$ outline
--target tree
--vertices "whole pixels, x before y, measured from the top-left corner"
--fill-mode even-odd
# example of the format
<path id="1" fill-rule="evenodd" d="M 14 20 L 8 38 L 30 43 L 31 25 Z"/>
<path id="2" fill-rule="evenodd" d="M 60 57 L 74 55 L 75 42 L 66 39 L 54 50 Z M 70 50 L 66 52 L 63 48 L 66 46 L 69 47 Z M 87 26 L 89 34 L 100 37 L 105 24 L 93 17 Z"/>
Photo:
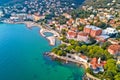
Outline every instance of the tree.
<path id="1" fill-rule="evenodd" d="M 58 50 L 57 55 L 61 56 L 63 52 L 62 50 Z"/>
<path id="2" fill-rule="evenodd" d="M 101 47 L 104 49 L 105 49 L 110 45 L 112 44 L 110 42 L 106 42 L 104 43 L 103 43 Z"/>
<path id="3" fill-rule="evenodd" d="M 58 49 L 59 48 L 54 48 L 53 47 L 52 52 L 57 53 Z"/>
<path id="4" fill-rule="evenodd" d="M 88 73 L 93 74 L 93 71 L 89 68 L 87 68 L 86 71 Z"/>
<path id="5" fill-rule="evenodd" d="M 114 76 L 115 80 L 120 80 L 120 71 L 119 74 L 118 72 L 116 76 L 115 74 L 115 78 Z"/>
<path id="6" fill-rule="evenodd" d="M 106 72 L 105 77 L 110 78 L 108 79 L 113 80 L 113 77 L 116 75 L 117 71 L 116 61 L 113 59 L 108 59 L 106 64 L 105 67 Z"/>
<path id="7" fill-rule="evenodd" d="M 58 47 L 61 48 L 62 50 L 65 49 L 67 47 L 66 44 L 62 44 Z"/>
<path id="8" fill-rule="evenodd" d="M 70 45 L 65 49 L 69 52 L 71 52 L 73 50 L 74 46 Z"/>
<path id="9" fill-rule="evenodd" d="M 66 36 L 64 35 L 66 35 L 66 30 L 64 29 L 61 30 L 62 35 Z"/>
<path id="10" fill-rule="evenodd" d="M 120 30 L 120 26 L 119 26 L 115 29 Z"/>
<path id="11" fill-rule="evenodd" d="M 82 45 L 81 48 L 82 51 L 87 51 L 87 46 L 86 45 Z"/>
<path id="12" fill-rule="evenodd" d="M 79 53 L 81 49 L 81 47 L 80 46 L 76 46 L 75 49 L 75 51 Z"/>

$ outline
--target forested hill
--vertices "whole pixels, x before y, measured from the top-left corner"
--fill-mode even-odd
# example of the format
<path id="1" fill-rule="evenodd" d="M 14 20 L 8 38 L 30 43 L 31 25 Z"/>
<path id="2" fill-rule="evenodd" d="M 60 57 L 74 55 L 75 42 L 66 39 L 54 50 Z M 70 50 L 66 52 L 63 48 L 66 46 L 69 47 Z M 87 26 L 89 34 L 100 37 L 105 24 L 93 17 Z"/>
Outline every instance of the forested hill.
<path id="1" fill-rule="evenodd" d="M 85 0 L 84 5 L 94 6 L 92 7 L 96 8 L 101 7 L 105 8 L 109 7 L 107 8 L 112 7 L 119 8 L 120 6 L 120 0 Z"/>

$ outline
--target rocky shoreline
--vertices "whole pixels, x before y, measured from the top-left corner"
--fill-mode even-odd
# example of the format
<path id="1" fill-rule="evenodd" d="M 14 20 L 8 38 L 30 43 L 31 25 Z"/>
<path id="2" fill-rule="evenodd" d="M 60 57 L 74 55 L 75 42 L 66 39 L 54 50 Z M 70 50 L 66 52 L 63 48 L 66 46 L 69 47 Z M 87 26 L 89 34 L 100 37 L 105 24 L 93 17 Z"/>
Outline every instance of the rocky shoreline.
<path id="1" fill-rule="evenodd" d="M 46 52 L 44 55 L 51 57 L 53 59 L 58 59 L 64 61 L 66 63 L 67 63 L 71 62 L 76 64 L 81 65 L 86 69 L 88 68 L 88 63 L 86 63 L 72 59 L 67 57 L 61 56 L 59 56 L 52 52 Z M 82 78 L 85 80 L 101 80 L 99 79 L 96 77 L 95 77 L 89 73 L 85 73 L 84 77 Z"/>

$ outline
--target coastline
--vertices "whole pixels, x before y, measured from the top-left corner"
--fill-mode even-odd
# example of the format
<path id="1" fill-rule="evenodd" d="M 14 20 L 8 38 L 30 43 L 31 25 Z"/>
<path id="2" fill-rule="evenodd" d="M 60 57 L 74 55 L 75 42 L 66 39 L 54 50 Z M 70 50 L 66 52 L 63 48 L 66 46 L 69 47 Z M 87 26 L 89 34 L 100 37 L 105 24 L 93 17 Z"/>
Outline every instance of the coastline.
<path id="1" fill-rule="evenodd" d="M 42 36 L 43 37 L 44 37 L 48 40 L 50 45 L 53 46 L 54 46 L 56 41 L 55 37 L 60 37 L 60 36 L 56 31 L 52 30 L 50 30 L 43 28 L 43 26 L 39 24 L 29 21 L 24 21 L 26 22 L 22 22 L 10 23 L 7 24 L 25 24 L 27 28 L 31 29 L 33 26 L 41 28 L 40 29 L 40 31 L 39 31 Z M 87 67 L 88 69 L 88 64 L 83 62 L 78 61 L 68 58 L 61 56 L 55 55 L 57 54 L 50 52 L 52 53 L 46 54 L 49 56 L 54 58 L 58 58 L 58 59 L 66 61 L 67 64 L 67 62 L 71 62 L 81 65 L 83 65 L 86 71 Z M 101 80 L 95 77 L 89 73 L 85 73 L 85 75 L 83 75 L 88 77 L 88 79 L 99 80 Z M 46 32 L 54 33 L 53 34 L 53 36 L 46 37 L 44 34 Z"/>
<path id="2" fill-rule="evenodd" d="M 89 64 L 88 63 L 86 63 L 69 58 L 68 57 L 59 56 L 52 52 L 46 53 L 45 55 L 50 56 L 51 58 L 56 58 L 65 61 L 67 64 L 68 62 L 72 62 L 80 65 L 83 65 L 84 68 L 85 68 L 85 71 L 88 67 Z M 92 80 L 101 80 L 98 78 L 90 74 L 90 73 L 85 73 L 85 75 L 84 76 L 85 78 L 87 77 L 88 78 L 88 80 L 90 79 L 92 79 Z M 86 77 L 85 76 L 86 76 Z"/>

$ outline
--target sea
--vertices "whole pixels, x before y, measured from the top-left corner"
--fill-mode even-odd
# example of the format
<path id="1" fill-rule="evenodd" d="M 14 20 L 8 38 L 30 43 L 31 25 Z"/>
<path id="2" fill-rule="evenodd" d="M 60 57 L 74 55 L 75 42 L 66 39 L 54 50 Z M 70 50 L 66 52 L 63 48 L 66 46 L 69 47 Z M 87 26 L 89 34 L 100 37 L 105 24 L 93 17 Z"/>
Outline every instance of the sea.
<path id="1" fill-rule="evenodd" d="M 37 27 L 34 27 L 30 29 L 29 29 L 23 24 L 12 24 L 0 23 L 0 80 L 82 80 L 82 78 L 85 72 L 84 68 L 75 64 L 71 63 L 66 64 L 62 62 L 53 60 L 50 58 L 44 55 L 45 52 L 51 51 L 51 49 L 59 45 L 60 44 L 58 40 L 58 43 L 57 41 L 55 46 L 50 46 L 48 40 L 40 35 L 39 30 L 41 30 Z M 47 36 L 51 36 L 52 34 L 47 33 L 46 32 Z"/>

